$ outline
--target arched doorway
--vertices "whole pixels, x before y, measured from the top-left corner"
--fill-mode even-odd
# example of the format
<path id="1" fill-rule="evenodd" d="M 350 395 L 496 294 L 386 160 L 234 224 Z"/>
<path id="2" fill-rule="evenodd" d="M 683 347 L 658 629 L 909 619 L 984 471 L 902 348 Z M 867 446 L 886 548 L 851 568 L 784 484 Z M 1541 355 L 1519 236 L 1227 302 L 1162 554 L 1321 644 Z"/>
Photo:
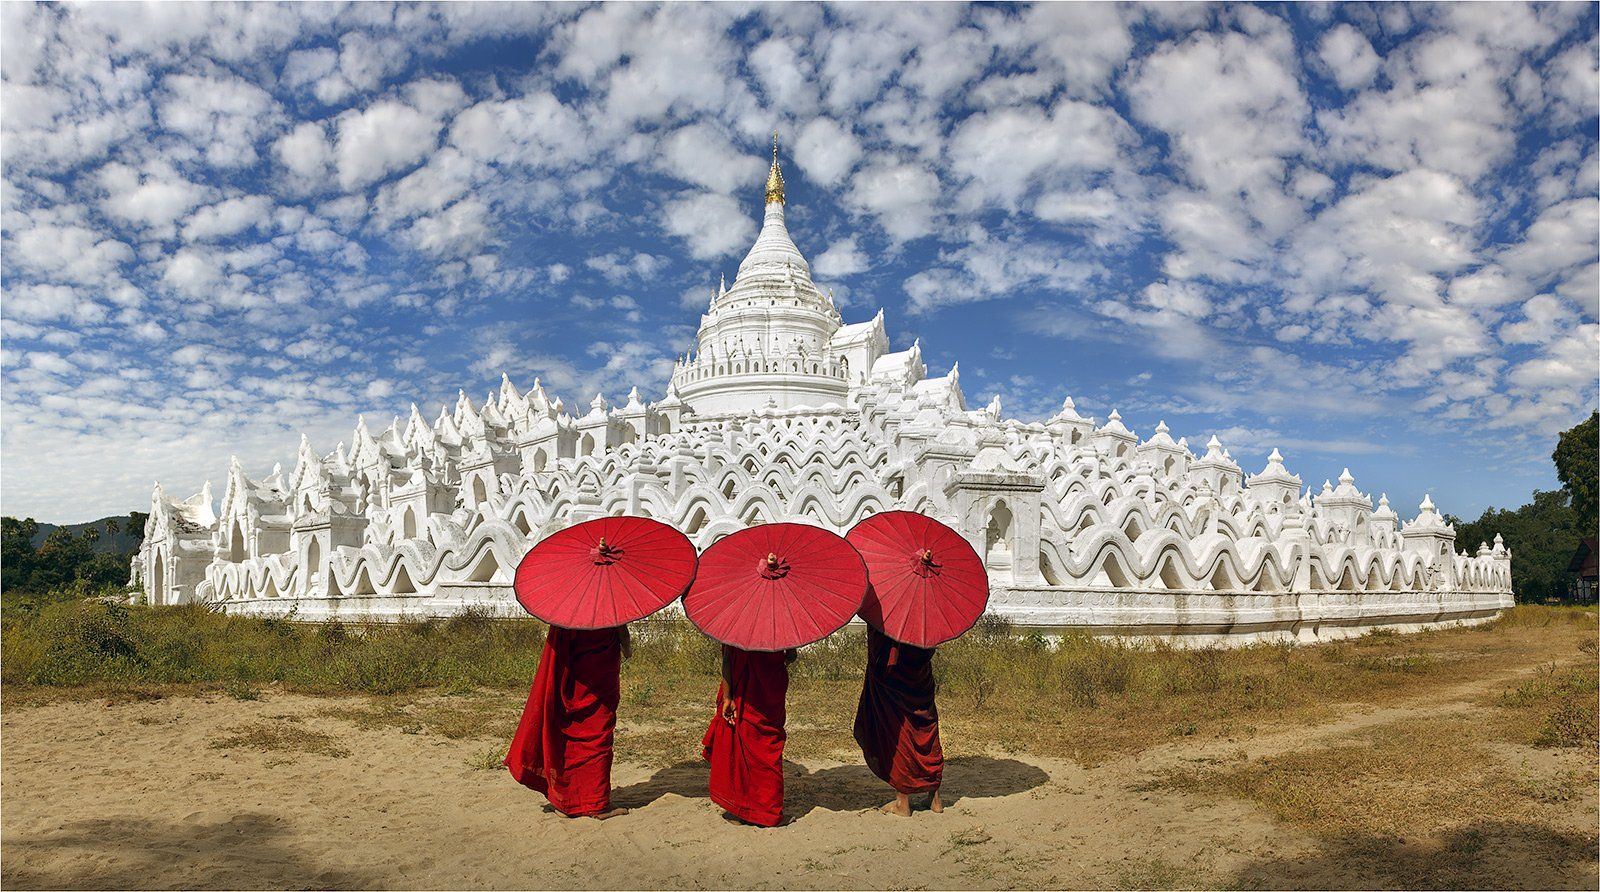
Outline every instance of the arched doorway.
<path id="1" fill-rule="evenodd" d="M 235 519 L 231 526 L 228 556 L 229 561 L 235 563 L 243 562 L 247 556 L 244 533 L 239 522 Z"/>
<path id="2" fill-rule="evenodd" d="M 321 549 L 319 540 L 313 537 L 310 541 L 307 551 L 307 572 L 306 576 L 308 592 L 314 590 L 320 582 L 321 572 Z"/>
<path id="3" fill-rule="evenodd" d="M 985 532 L 985 563 L 991 569 L 1008 569 L 1012 564 L 1012 556 L 1013 514 L 1003 500 L 997 500 L 991 510 Z"/>
<path id="4" fill-rule="evenodd" d="M 166 587 L 166 572 L 164 556 L 158 551 L 152 555 L 151 589 L 147 593 L 147 601 L 153 605 L 160 605 L 166 603 L 167 598 Z"/>

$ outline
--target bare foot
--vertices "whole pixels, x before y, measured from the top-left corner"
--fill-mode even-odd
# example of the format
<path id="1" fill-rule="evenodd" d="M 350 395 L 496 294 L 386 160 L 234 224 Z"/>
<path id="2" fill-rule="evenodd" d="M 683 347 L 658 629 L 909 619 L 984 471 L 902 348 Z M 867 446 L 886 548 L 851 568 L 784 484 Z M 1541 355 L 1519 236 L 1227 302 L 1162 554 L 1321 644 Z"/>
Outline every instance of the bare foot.
<path id="1" fill-rule="evenodd" d="M 595 814 L 589 816 L 597 820 L 605 820 L 614 817 L 625 815 L 629 813 L 629 809 L 625 807 L 616 807 L 604 812 Z"/>
<path id="2" fill-rule="evenodd" d="M 912 813 L 908 799 L 902 796 L 878 809 L 883 813 L 905 817 L 910 817 Z"/>
<path id="3" fill-rule="evenodd" d="M 931 795 L 929 801 L 929 810 L 935 813 L 942 813 L 944 808 L 939 791 L 935 790 Z"/>

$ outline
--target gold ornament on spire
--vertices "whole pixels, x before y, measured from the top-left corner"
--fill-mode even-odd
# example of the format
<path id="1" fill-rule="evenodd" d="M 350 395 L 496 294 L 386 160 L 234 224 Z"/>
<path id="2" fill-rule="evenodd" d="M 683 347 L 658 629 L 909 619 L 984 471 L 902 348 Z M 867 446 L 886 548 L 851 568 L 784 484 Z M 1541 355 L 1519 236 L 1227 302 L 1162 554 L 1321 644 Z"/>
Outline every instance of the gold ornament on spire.
<path id="1" fill-rule="evenodd" d="M 773 158 L 766 183 L 765 196 L 766 203 L 785 203 L 784 183 L 778 158 L 778 135 L 776 129 L 773 133 Z"/>

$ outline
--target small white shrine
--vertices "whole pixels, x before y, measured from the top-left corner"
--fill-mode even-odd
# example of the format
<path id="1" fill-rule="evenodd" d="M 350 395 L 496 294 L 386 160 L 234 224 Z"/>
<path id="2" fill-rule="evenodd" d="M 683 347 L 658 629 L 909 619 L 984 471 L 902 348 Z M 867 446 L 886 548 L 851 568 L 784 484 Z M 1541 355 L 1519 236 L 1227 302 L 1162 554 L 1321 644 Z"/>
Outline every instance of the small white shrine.
<path id="1" fill-rule="evenodd" d="M 417 409 L 378 432 L 359 419 L 348 443 L 322 455 L 303 436 L 294 468 L 251 479 L 235 459 L 217 505 L 210 486 L 181 502 L 155 487 L 144 543 L 131 568 L 152 604 L 208 602 L 230 612 L 358 619 L 449 613 L 474 605 L 517 615 L 510 580 L 532 543 L 565 525 L 608 514 L 644 514 L 678 527 L 700 547 L 748 525 L 778 521 L 812 523 L 842 532 L 874 512 L 905 508 L 934 516 L 966 535 L 987 563 L 993 589 L 991 610 L 1020 624 L 1200 641 L 1336 637 L 1379 626 L 1403 629 L 1486 620 L 1511 604 L 1509 553 L 1498 536 L 1472 554 L 1456 550 L 1455 533 L 1426 498 L 1416 518 L 1403 524 L 1383 496 L 1376 507 L 1347 471 L 1313 496 L 1274 449 L 1260 473 L 1246 474 L 1213 436 L 1199 455 L 1161 424 L 1143 440 L 1113 411 L 1103 425 L 1076 412 L 1072 398 L 1043 423 L 1004 417 L 998 398 L 979 410 L 966 405 L 957 368 L 930 379 L 917 346 L 891 353 L 882 315 L 847 325 L 786 230 L 784 185 L 776 154 L 766 183 L 763 227 L 732 283 L 718 289 L 700 323 L 697 348 L 678 362 L 665 395 L 649 403 L 634 388 L 618 406 L 599 394 L 577 410 L 535 382 L 525 393 L 506 378 L 479 403 L 462 394 L 430 423 Z"/>

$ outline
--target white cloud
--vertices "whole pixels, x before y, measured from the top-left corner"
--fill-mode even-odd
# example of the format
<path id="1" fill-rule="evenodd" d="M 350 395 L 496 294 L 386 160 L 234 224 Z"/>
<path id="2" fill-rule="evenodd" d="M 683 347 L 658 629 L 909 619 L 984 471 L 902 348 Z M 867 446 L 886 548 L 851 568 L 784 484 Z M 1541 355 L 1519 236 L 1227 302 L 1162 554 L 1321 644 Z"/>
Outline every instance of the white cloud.
<path id="1" fill-rule="evenodd" d="M 326 176 L 334 158 L 322 124 L 315 122 L 305 121 L 300 123 L 290 132 L 279 138 L 275 144 L 274 151 L 278 160 L 296 176 L 315 182 Z"/>
<path id="2" fill-rule="evenodd" d="M 751 192 L 765 170 L 759 158 L 737 148 L 731 142 L 727 134 L 705 124 L 694 124 L 677 129 L 663 138 L 658 163 L 662 170 L 683 181 L 719 192 L 728 193 L 742 187 Z"/>
<path id="3" fill-rule="evenodd" d="M 948 153 L 951 170 L 967 184 L 962 198 L 973 207 L 994 204 L 1012 210 L 1022 198 L 1071 182 L 1073 176 L 1109 170 L 1118 165 L 1131 131 L 1114 111 L 1082 102 L 1062 100 L 1051 111 L 1008 108 L 972 115 L 963 122 L 950 139 Z"/>
<path id="4" fill-rule="evenodd" d="M 1352 25 L 1345 23 L 1337 26 L 1324 33 L 1318 45 L 1319 56 L 1332 72 L 1336 81 L 1342 89 L 1349 90 L 1361 88 L 1369 84 L 1378 72 L 1381 61 L 1364 35 Z"/>
<path id="5" fill-rule="evenodd" d="M 183 238 L 187 241 L 209 240 L 236 235 L 249 228 L 267 226 L 271 221 L 274 204 L 268 196 L 252 195 L 232 198 L 196 210 L 183 225 Z"/>
<path id="6" fill-rule="evenodd" d="M 1013 237 L 995 237 L 979 227 L 971 227 L 965 235 L 965 246 L 941 257 L 940 265 L 914 274 L 905 280 L 903 288 L 909 297 L 908 310 L 916 314 L 946 305 L 993 299 L 1007 293 L 1022 290 L 1045 292 L 1075 292 L 1082 288 L 1098 270 L 1064 257 L 1058 249 Z"/>
<path id="7" fill-rule="evenodd" d="M 166 129 L 184 136 L 203 148 L 205 161 L 223 169 L 254 165 L 258 159 L 256 148 L 258 142 L 275 128 L 281 116 L 280 106 L 265 90 L 236 77 L 200 77 L 189 75 L 171 75 L 162 81 L 163 92 L 159 114 L 160 125 Z"/>
<path id="8" fill-rule="evenodd" d="M 18 268 L 52 279 L 83 284 L 108 284 L 114 281 L 121 267 L 134 259 L 134 252 L 127 244 L 82 226 L 35 223 L 20 225 L 18 219 L 6 228 L 10 243 L 7 259 Z"/>
<path id="9" fill-rule="evenodd" d="M 740 202 L 726 195 L 701 192 L 670 200 L 663 209 L 662 225 L 666 232 L 686 240 L 692 256 L 700 260 L 719 258 L 750 245 L 755 237 L 755 224 L 748 211 L 752 202 Z"/>
<path id="10" fill-rule="evenodd" d="M 876 223 L 896 242 L 902 242 L 928 235 L 933 231 L 935 222 L 934 200 L 941 190 L 940 180 L 935 170 L 919 164 L 884 161 L 864 167 L 854 176 L 848 196 L 849 201 L 861 210 L 874 216 Z"/>
<path id="11" fill-rule="evenodd" d="M 107 215 L 128 224 L 151 230 L 154 235 L 162 237 L 171 232 L 174 222 L 205 200 L 210 190 L 203 186 L 189 181 L 163 166 L 142 172 L 121 163 L 112 163 L 99 170 L 99 181 L 106 194 L 101 204 Z"/>
<path id="12" fill-rule="evenodd" d="M 385 99 L 359 112 L 350 112 L 338 118 L 334 160 L 340 185 L 347 190 L 365 186 L 396 171 L 412 167 L 435 148 L 441 123 L 438 119 L 401 102 Z"/>
<path id="13" fill-rule="evenodd" d="M 848 237 L 835 243 L 816 257 L 812 264 L 813 269 L 818 275 L 830 277 L 847 277 L 865 271 L 870 267 L 865 255 L 858 246 L 856 238 Z"/>
<path id="14" fill-rule="evenodd" d="M 835 186 L 849 174 L 863 153 L 860 142 L 852 132 L 832 119 L 820 116 L 807 122 L 794 139 L 793 150 L 795 161 L 806 174 L 823 186 Z"/>

